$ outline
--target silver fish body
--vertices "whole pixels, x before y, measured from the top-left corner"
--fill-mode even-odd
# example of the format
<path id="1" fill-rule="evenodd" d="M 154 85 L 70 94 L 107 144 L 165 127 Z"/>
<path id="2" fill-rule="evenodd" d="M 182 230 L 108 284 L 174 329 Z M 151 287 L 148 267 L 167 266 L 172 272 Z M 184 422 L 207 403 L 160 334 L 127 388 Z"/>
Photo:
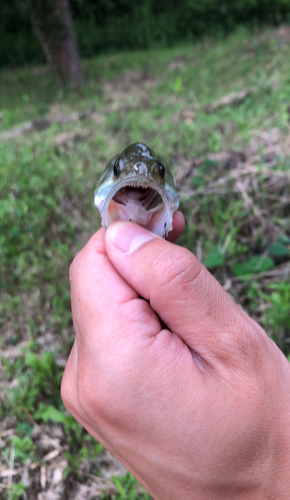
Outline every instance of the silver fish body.
<path id="1" fill-rule="evenodd" d="M 165 238 L 172 227 L 173 213 L 177 210 L 179 203 L 174 180 L 168 167 L 164 161 L 157 157 L 149 147 L 139 142 L 129 146 L 121 153 L 111 159 L 99 181 L 94 196 L 94 202 L 100 212 L 102 223 L 105 229 L 115 220 L 130 220 Z"/>

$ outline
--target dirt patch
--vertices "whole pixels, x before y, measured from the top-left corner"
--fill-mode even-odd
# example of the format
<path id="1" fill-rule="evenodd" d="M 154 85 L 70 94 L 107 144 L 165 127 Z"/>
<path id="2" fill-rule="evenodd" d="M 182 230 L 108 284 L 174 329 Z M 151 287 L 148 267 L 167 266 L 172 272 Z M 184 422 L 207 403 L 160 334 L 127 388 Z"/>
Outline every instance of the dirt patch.
<path id="1" fill-rule="evenodd" d="M 254 89 L 245 89 L 247 90 L 242 90 L 238 92 L 233 92 L 225 96 L 224 96 L 216 101 L 205 106 L 204 111 L 207 113 L 214 113 L 223 108 L 224 107 L 229 106 L 233 107 L 237 106 L 241 104 L 249 97 L 254 93 Z"/>
<path id="2" fill-rule="evenodd" d="M 171 70 L 179 70 L 185 67 L 187 63 L 188 59 L 187 56 L 183 55 L 180 55 L 177 59 L 173 60 L 168 66 L 168 69 Z"/>
<path id="3" fill-rule="evenodd" d="M 276 38 L 284 41 L 285 42 L 290 43 L 290 26 L 286 26 L 280 26 L 277 31 L 276 34 Z"/>

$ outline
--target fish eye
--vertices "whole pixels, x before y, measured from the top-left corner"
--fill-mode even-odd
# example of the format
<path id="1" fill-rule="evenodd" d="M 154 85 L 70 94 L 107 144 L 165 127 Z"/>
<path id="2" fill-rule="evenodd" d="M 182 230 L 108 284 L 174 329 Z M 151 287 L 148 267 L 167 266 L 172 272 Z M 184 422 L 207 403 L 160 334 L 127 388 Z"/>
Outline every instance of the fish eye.
<path id="1" fill-rule="evenodd" d="M 120 170 L 121 171 L 118 159 L 117 158 L 114 164 L 113 170 L 115 178 L 118 178 L 120 174 Z"/>
<path id="2" fill-rule="evenodd" d="M 165 176 L 165 169 L 164 167 L 160 162 L 158 168 L 161 178 L 163 179 Z"/>

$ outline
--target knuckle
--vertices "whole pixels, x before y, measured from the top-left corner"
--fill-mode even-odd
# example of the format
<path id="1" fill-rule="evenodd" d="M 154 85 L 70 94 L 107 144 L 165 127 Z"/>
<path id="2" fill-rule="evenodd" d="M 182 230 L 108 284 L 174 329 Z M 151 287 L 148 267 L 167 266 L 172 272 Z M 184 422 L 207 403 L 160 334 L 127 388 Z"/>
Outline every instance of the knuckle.
<path id="1" fill-rule="evenodd" d="M 203 268 L 202 264 L 188 251 L 178 251 L 168 252 L 162 258 L 156 262 L 154 267 L 159 268 L 156 274 L 160 288 L 174 287 L 175 290 L 179 288 L 185 289 L 192 283 L 197 280 Z"/>
<path id="2" fill-rule="evenodd" d="M 91 355 L 80 356 L 79 360 L 78 375 L 78 386 L 77 388 L 79 405 L 86 414 L 104 419 L 108 422 L 122 420 L 127 413 L 127 409 L 135 395 L 139 395 L 140 389 L 141 375 L 139 374 L 141 362 L 140 358 L 135 350 L 135 360 L 133 356 L 134 352 L 133 346 L 129 346 L 127 350 L 125 344 L 122 349 L 113 350 L 106 356 L 105 367 L 103 360 L 97 363 L 91 359 Z M 120 353 L 122 354 L 121 360 Z"/>
<path id="3" fill-rule="evenodd" d="M 100 401 L 101 397 L 100 396 L 100 392 L 98 389 L 98 384 L 96 379 L 93 384 L 92 377 L 86 376 L 82 373 L 78 381 L 78 397 L 81 408 L 87 413 L 90 413 L 91 410 L 95 410 L 95 408 L 99 406 Z"/>
<path id="4" fill-rule="evenodd" d="M 69 274 L 70 280 L 74 279 L 77 277 L 80 266 L 81 265 L 82 255 L 83 250 L 81 250 L 81 251 L 77 253 L 69 267 Z"/>
<path id="5" fill-rule="evenodd" d="M 66 369 L 63 376 L 60 389 L 60 394 L 64 405 L 69 412 L 73 414 L 76 409 L 75 406 L 76 398 L 75 389 L 72 384 L 71 381 L 70 375 L 68 370 Z"/>
<path id="6" fill-rule="evenodd" d="M 82 409 L 86 414 L 95 418 L 97 417 L 101 417 L 108 421 L 114 418 L 121 416 L 122 412 L 122 406 L 124 402 L 122 398 L 122 405 L 118 406 L 118 402 L 119 397 L 117 389 L 118 387 L 116 380 L 112 380 L 100 373 L 100 377 L 92 376 L 88 374 L 82 374 L 78 382 L 78 397 L 79 403 Z M 116 411 L 117 407 L 119 411 Z"/>

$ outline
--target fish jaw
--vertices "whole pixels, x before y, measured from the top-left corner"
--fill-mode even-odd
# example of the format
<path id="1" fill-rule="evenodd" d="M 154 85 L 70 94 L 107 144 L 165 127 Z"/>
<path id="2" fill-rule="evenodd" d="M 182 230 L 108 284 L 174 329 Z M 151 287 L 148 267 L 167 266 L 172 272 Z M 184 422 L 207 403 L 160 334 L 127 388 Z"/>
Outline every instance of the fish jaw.
<path id="1" fill-rule="evenodd" d="M 139 177 L 138 179 L 134 178 L 125 179 L 116 184 L 112 180 L 108 180 L 97 187 L 95 193 L 94 202 L 100 212 L 102 223 L 105 229 L 115 220 L 130 220 L 165 238 L 172 227 L 173 214 L 177 209 L 179 205 L 178 197 L 176 192 L 170 185 L 162 186 L 158 186 L 154 181 Z M 160 204 L 150 208 L 150 199 L 154 200 L 154 193 L 160 197 Z M 139 195 L 138 189 L 144 188 L 145 196 Z M 126 195 L 122 195 L 122 188 L 125 188 Z M 112 199 L 116 196 L 116 200 Z M 149 190 L 152 190 L 152 194 Z M 149 206 L 143 206 L 149 204 Z"/>

